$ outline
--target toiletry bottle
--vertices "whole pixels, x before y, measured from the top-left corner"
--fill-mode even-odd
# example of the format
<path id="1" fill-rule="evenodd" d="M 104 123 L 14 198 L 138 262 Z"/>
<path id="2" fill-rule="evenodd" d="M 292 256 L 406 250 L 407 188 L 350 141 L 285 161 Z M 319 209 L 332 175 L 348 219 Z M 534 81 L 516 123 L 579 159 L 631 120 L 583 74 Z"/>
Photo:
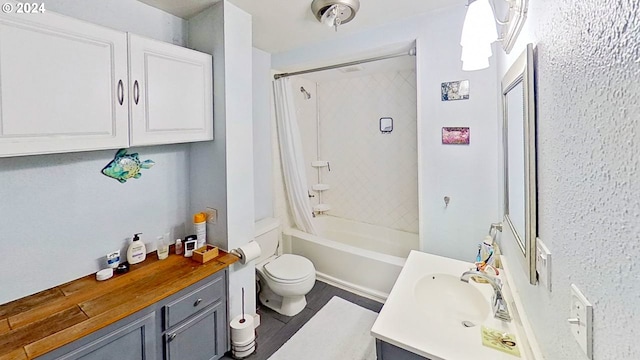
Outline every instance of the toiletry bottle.
<path id="1" fill-rule="evenodd" d="M 144 243 L 140 240 L 139 235 L 142 233 L 135 233 L 132 242 L 129 246 L 127 252 L 127 260 L 129 264 L 136 264 L 141 262 L 146 259 L 146 247 Z"/>
<path id="2" fill-rule="evenodd" d="M 157 255 L 159 260 L 163 260 L 167 258 L 168 256 L 168 252 L 169 248 L 168 244 L 165 243 L 165 239 L 164 236 L 158 236 L 157 239 Z"/>
<path id="3" fill-rule="evenodd" d="M 485 262 L 487 266 L 488 265 L 493 267 L 495 262 L 495 256 L 493 248 L 493 238 L 490 236 L 486 236 L 481 244 L 481 248 L 480 255 L 481 261 Z"/>
<path id="4" fill-rule="evenodd" d="M 117 268 L 120 262 L 120 250 L 117 250 L 113 252 L 106 255 L 107 263 L 108 267 L 113 269 Z"/>
<path id="5" fill-rule="evenodd" d="M 181 255 L 183 252 L 183 246 L 182 242 L 180 238 L 177 238 L 175 244 L 175 251 L 176 255 Z"/>
<path id="6" fill-rule="evenodd" d="M 197 244 L 196 249 L 205 246 L 206 242 L 206 214 L 201 212 L 194 215 L 194 228 L 197 238 Z"/>

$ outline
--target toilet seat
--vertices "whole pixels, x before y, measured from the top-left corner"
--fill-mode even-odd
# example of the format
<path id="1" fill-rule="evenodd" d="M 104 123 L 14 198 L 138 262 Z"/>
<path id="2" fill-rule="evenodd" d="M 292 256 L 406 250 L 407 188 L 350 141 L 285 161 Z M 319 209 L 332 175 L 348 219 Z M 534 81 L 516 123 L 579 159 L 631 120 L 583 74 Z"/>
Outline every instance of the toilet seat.
<path id="1" fill-rule="evenodd" d="M 279 283 L 299 283 L 315 275 L 315 269 L 312 262 L 306 258 L 301 256 L 290 254 L 284 254 L 268 262 L 263 266 L 264 274 L 270 278 L 270 279 Z"/>

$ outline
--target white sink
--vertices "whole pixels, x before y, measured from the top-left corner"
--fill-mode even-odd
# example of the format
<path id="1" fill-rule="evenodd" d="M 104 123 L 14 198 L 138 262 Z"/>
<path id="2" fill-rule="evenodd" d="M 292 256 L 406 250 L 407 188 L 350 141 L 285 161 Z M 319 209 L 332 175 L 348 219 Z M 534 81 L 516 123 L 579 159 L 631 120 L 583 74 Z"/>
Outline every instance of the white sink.
<path id="1" fill-rule="evenodd" d="M 484 295 L 475 287 L 468 283 L 460 281 L 460 276 L 454 276 L 447 274 L 435 273 L 424 276 L 417 281 L 414 290 L 414 294 L 421 311 L 425 312 L 428 316 L 437 317 L 445 321 L 460 324 L 464 321 L 470 321 L 474 323 L 478 323 L 486 319 L 491 309 L 490 305 Z"/>
<path id="2" fill-rule="evenodd" d="M 491 285 L 477 283 L 472 280 L 467 283 L 460 281 L 460 275 L 476 266 L 472 263 L 443 257 L 412 250 L 388 298 L 378 316 L 371 330 L 372 335 L 378 339 L 429 359 L 438 360 L 467 360 L 472 359 L 515 360 L 513 356 L 482 345 L 481 330 L 483 326 L 500 332 L 516 334 L 515 321 L 505 322 L 495 318 L 491 306 L 491 300 L 494 292 Z M 520 360 L 527 360 L 523 354 Z"/>

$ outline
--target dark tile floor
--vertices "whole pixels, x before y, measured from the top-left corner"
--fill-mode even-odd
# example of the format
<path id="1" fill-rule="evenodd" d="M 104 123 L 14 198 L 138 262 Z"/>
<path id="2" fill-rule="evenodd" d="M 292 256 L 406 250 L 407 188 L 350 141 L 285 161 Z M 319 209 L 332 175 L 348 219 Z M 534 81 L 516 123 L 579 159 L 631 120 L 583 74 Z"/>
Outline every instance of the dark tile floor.
<path id="1" fill-rule="evenodd" d="M 261 323 L 257 330 L 257 349 L 256 353 L 246 358 L 248 360 L 266 360 L 288 340 L 328 302 L 333 296 L 337 296 L 373 311 L 378 312 L 382 309 L 382 304 L 335 287 L 320 281 L 316 281 L 315 285 L 311 291 L 307 296 L 307 305 L 303 311 L 294 317 L 290 317 L 284 316 L 262 305 L 256 299 L 258 306 L 258 312 L 261 316 Z M 222 359 L 229 360 L 233 359 L 228 352 Z"/>

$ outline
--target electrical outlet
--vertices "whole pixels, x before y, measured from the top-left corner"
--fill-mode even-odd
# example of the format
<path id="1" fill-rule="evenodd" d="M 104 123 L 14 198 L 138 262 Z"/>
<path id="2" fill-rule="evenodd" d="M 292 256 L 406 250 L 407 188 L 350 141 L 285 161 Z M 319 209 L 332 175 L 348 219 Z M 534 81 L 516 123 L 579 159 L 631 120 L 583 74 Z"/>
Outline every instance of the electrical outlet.
<path id="1" fill-rule="evenodd" d="M 551 280 L 552 261 L 551 253 L 549 250 L 539 237 L 536 240 L 536 270 L 538 274 L 538 280 L 540 284 L 546 288 L 550 293 L 552 289 Z"/>
<path id="2" fill-rule="evenodd" d="M 207 218 L 206 222 L 209 224 L 217 224 L 217 210 L 213 208 L 209 207 L 207 207 L 204 212 L 207 216 Z"/>
<path id="3" fill-rule="evenodd" d="M 592 333 L 592 323 L 593 309 L 592 305 L 580 291 L 575 284 L 571 284 L 571 300 L 570 317 L 568 320 L 571 332 L 580 346 L 587 356 L 588 359 L 593 359 L 592 352 L 592 346 L 593 342 Z"/>

